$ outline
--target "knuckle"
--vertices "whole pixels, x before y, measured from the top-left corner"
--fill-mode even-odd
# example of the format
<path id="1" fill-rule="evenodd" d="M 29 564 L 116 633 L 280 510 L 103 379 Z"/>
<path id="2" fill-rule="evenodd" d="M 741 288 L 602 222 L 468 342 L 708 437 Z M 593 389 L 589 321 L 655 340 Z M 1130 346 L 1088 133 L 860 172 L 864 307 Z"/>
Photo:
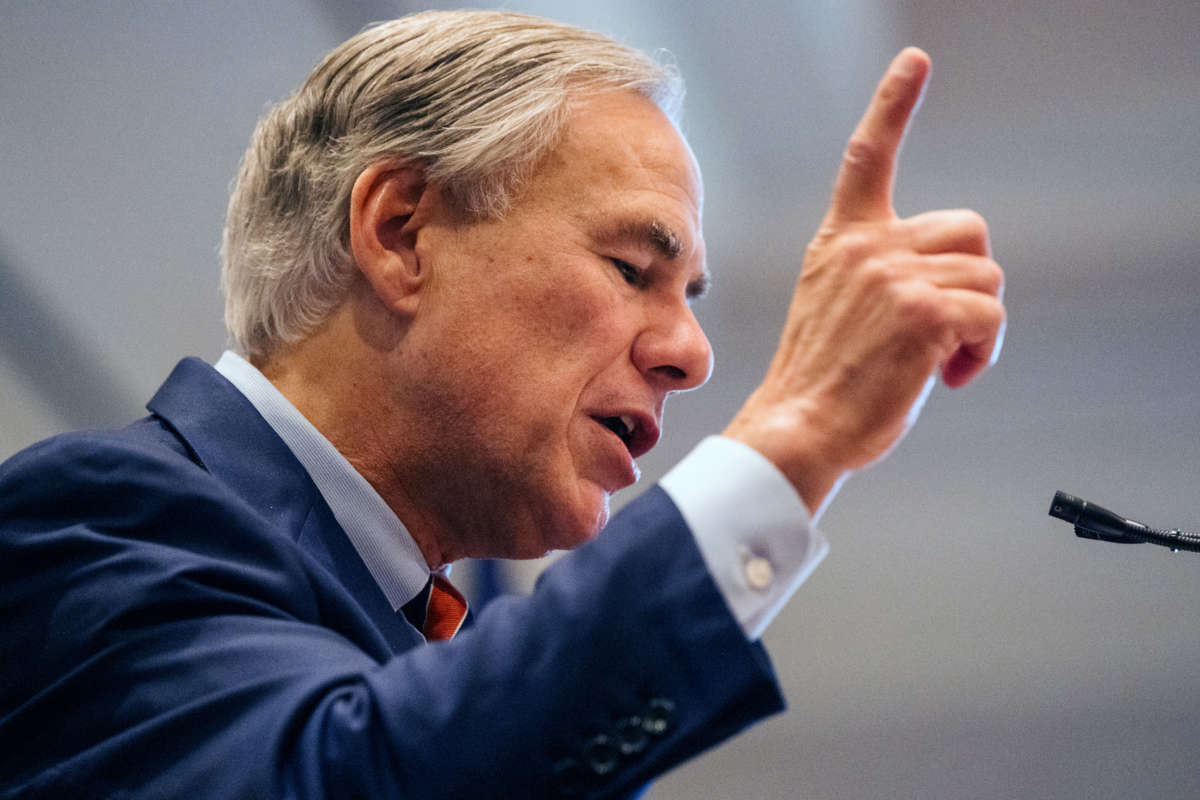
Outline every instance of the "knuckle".
<path id="1" fill-rule="evenodd" d="M 998 301 L 993 305 L 992 312 L 992 316 L 993 328 L 998 330 L 1006 324 L 1007 320 L 1007 309 L 1003 304 Z"/>
<path id="2" fill-rule="evenodd" d="M 900 276 L 899 271 L 893 261 L 884 257 L 872 256 L 862 260 L 860 269 L 864 280 L 871 288 L 878 290 L 889 285 L 896 283 Z"/>
<path id="3" fill-rule="evenodd" d="M 973 209 L 956 209 L 954 212 L 966 227 L 977 227 L 984 230 L 988 229 L 988 223 L 981 213 Z"/>
<path id="4" fill-rule="evenodd" d="M 998 295 L 1003 288 L 1005 283 L 1005 275 L 1003 270 L 998 263 L 988 258 L 985 262 L 986 277 L 988 288 L 993 295 Z"/>
<path id="5" fill-rule="evenodd" d="M 940 317 L 939 306 L 927 292 L 907 291 L 900 294 L 900 307 L 906 319 L 920 327 L 936 327 Z"/>
<path id="6" fill-rule="evenodd" d="M 874 237 L 864 230 L 858 229 L 853 229 L 843 233 L 839 242 L 839 248 L 844 258 L 851 262 L 864 262 L 871 259 L 876 248 Z"/>
<path id="7" fill-rule="evenodd" d="M 881 106 L 887 107 L 895 104 L 900 99 L 902 84 L 893 76 L 889 76 L 888 80 L 883 81 L 878 90 L 878 99 Z"/>
<path id="8" fill-rule="evenodd" d="M 966 228 L 986 232 L 987 230 L 987 221 L 980 213 L 972 209 L 958 209 L 955 213 L 960 217 L 961 224 Z"/>
<path id="9" fill-rule="evenodd" d="M 897 286 L 894 292 L 894 301 L 898 315 L 906 329 L 919 335 L 930 336 L 938 335 L 945 325 L 945 308 L 943 303 L 939 301 L 938 293 L 923 286 L 908 283 Z"/>
<path id="10" fill-rule="evenodd" d="M 910 95 L 909 83 L 907 79 L 895 74 L 889 73 L 877 88 L 876 98 L 879 113 L 888 123 L 895 124 L 904 120 L 895 118 L 901 115 L 906 111 L 906 100 Z"/>
<path id="11" fill-rule="evenodd" d="M 844 161 L 847 166 L 863 171 L 870 171 L 882 160 L 883 150 L 878 143 L 861 133 L 856 132 L 850 138 L 847 143 L 844 154 Z"/>
<path id="12" fill-rule="evenodd" d="M 958 225 L 968 239 L 981 249 L 985 248 L 989 238 L 989 230 L 987 221 L 980 213 L 971 209 L 961 209 L 956 212 Z"/>

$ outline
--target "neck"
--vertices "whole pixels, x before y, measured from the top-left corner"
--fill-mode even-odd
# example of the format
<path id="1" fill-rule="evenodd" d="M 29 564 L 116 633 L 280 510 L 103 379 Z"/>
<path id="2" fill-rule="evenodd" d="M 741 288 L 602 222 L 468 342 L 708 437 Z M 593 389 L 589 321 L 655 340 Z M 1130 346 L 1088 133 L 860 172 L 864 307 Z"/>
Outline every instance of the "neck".
<path id="1" fill-rule="evenodd" d="M 465 555 L 449 527 L 422 501 L 421 466 L 430 452 L 419 436 L 424 412 L 412 413 L 394 376 L 403 345 L 403 331 L 395 330 L 394 316 L 370 312 L 380 309 L 363 308 L 351 299 L 338 308 L 317 331 L 298 343 L 287 345 L 254 363 L 269 381 L 319 430 L 379 494 L 406 527 L 430 568 L 436 569 Z"/>

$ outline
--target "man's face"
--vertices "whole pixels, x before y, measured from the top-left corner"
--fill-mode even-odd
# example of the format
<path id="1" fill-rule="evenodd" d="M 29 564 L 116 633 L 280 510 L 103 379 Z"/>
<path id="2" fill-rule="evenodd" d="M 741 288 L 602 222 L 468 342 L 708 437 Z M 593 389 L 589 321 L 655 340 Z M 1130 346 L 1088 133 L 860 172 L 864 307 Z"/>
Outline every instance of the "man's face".
<path id="1" fill-rule="evenodd" d="M 711 349 L 688 304 L 706 286 L 699 173 L 688 147 L 661 111 L 639 95 L 613 92 L 575 104 L 563 139 L 501 220 L 466 224 L 441 214 L 419 230 L 415 252 L 429 279 L 406 337 L 411 369 L 401 380 L 421 394 L 429 424 L 416 434 L 428 456 L 420 498 L 441 524 L 440 536 L 458 538 L 455 555 L 529 557 L 577 545 L 595 535 L 608 520 L 610 494 L 638 479 L 635 459 L 657 443 L 666 396 L 704 384 L 711 371 Z"/>

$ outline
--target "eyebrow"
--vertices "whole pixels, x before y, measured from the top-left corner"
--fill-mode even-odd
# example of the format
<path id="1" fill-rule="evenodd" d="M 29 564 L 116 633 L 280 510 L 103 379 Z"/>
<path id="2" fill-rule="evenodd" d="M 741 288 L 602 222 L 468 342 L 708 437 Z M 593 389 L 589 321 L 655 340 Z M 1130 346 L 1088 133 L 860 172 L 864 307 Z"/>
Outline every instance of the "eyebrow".
<path id="1" fill-rule="evenodd" d="M 648 246 L 662 258 L 669 261 L 677 259 L 683 252 L 683 241 L 667 224 L 656 218 L 625 220 L 601 229 L 595 237 L 597 243 L 602 245 L 631 244 L 638 246 Z M 707 294 L 711 286 L 711 278 L 706 268 L 701 275 L 687 284 L 687 299 L 698 299 Z"/>

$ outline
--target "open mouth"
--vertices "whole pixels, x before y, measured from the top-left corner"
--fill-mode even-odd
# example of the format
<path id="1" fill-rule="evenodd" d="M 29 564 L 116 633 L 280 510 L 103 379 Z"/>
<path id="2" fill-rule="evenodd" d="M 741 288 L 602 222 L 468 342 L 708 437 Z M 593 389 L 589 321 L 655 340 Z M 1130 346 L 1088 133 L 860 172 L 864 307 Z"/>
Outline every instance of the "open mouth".
<path id="1" fill-rule="evenodd" d="M 650 451 L 658 441 L 659 433 L 655 420 L 649 416 L 632 413 L 616 415 L 596 415 L 592 418 L 618 437 L 633 459 L 638 458 Z"/>
<path id="2" fill-rule="evenodd" d="M 631 449 L 633 445 L 634 436 L 637 426 L 636 422 L 630 417 L 622 416 L 611 416 L 609 417 L 597 417 L 596 420 L 606 427 L 620 438 L 627 448 Z"/>

